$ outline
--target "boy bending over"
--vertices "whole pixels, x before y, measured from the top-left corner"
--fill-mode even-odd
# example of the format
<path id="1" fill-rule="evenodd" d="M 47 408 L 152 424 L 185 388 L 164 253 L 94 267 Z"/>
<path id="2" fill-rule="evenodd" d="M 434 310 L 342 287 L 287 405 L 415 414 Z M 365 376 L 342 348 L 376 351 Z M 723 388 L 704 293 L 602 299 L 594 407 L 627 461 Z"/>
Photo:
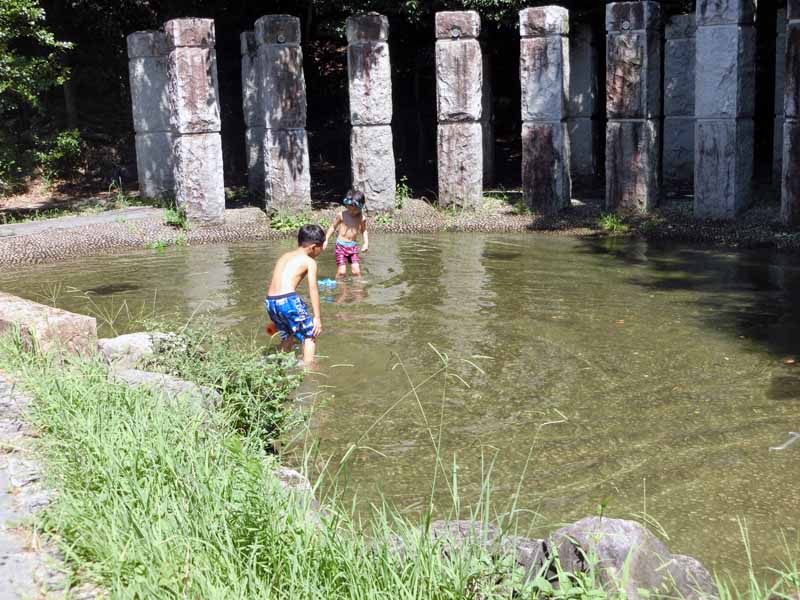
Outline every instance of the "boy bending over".
<path id="1" fill-rule="evenodd" d="M 265 302 L 269 316 L 280 334 L 281 342 L 280 349 L 285 352 L 291 351 L 294 338 L 303 345 L 303 362 L 306 367 L 313 366 L 316 349 L 316 340 L 322 330 L 319 293 L 317 283 L 317 264 L 315 259 L 321 254 L 325 240 L 325 232 L 319 225 L 309 224 L 301 227 L 298 233 L 298 248 L 282 255 L 278 260 L 275 266 Z M 306 305 L 296 292 L 297 287 L 306 275 L 308 279 L 308 288 L 314 316 L 309 315 Z"/>

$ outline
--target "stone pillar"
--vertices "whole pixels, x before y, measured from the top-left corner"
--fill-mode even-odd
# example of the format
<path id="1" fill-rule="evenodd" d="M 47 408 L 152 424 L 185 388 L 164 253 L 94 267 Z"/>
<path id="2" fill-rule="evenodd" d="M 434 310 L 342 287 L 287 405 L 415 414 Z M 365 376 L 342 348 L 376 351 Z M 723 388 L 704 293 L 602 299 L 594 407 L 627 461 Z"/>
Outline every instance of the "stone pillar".
<path id="1" fill-rule="evenodd" d="M 392 211 L 395 207 L 396 180 L 392 130 L 392 94 L 391 73 L 388 42 L 389 24 L 385 16 L 376 14 L 348 17 L 346 24 L 348 47 L 348 66 L 351 133 L 351 151 L 352 183 L 355 188 L 364 192 L 370 209 L 379 212 Z"/>
<path id="2" fill-rule="evenodd" d="M 300 211 L 311 207 L 309 151 L 306 130 L 306 94 L 299 18 L 286 15 L 267 15 L 258 19 L 255 24 L 255 33 L 258 52 L 262 109 L 265 129 L 263 141 L 265 206 L 269 210 Z"/>
<path id="3" fill-rule="evenodd" d="M 483 181 L 482 88 L 482 52 L 477 39 L 480 33 L 480 16 L 474 11 L 438 12 L 435 17 L 438 127 L 438 200 L 440 205 L 478 208 L 482 201 Z"/>
<path id="4" fill-rule="evenodd" d="M 695 14 L 673 16 L 667 21 L 665 29 L 664 88 L 663 175 L 662 184 L 666 194 L 692 195 L 694 182 L 695 81 Z"/>
<path id="5" fill-rule="evenodd" d="M 781 184 L 783 145 L 785 74 L 786 70 L 787 28 L 786 10 L 782 9 L 777 11 L 776 32 L 776 66 L 775 89 L 775 100 L 774 104 L 775 110 L 773 149 L 773 162 L 772 183 L 779 188 Z"/>
<path id="6" fill-rule="evenodd" d="M 139 31 L 126 36 L 129 61 L 129 75 L 140 195 L 145 198 L 155 198 L 173 194 L 175 190 L 173 168 L 173 135 L 171 131 L 168 86 L 167 61 L 168 49 L 166 35 L 159 31 Z"/>
<path id="7" fill-rule="evenodd" d="M 520 10 L 520 70 L 522 121 L 522 184 L 526 204 L 540 212 L 551 213 L 569 206 L 571 201 L 570 150 L 567 123 L 570 73 L 569 66 L 569 14 L 566 9 L 554 6 Z"/>
<path id="8" fill-rule="evenodd" d="M 252 199 L 259 199 L 264 197 L 264 165 L 263 156 L 264 118 L 259 112 L 262 107 L 259 96 L 259 81 L 257 57 L 257 48 L 254 32 L 248 31 L 240 34 L 241 62 L 242 101 L 245 126 L 245 136 L 249 193 Z"/>
<path id="9" fill-rule="evenodd" d="M 222 152 L 220 130 L 221 129 L 215 43 L 214 20 L 188 18 L 168 21 L 164 26 L 170 50 L 168 62 L 170 113 L 171 129 L 176 133 L 173 145 L 176 204 L 184 210 L 190 222 L 201 225 L 215 225 L 224 223 L 225 199 Z"/>
<path id="10" fill-rule="evenodd" d="M 482 106 L 481 124 L 482 128 L 483 148 L 483 187 L 493 186 L 495 182 L 495 177 L 494 173 L 495 165 L 495 133 L 494 124 L 493 91 L 491 79 L 492 70 L 490 56 L 484 52 L 483 57 Z"/>
<path id="11" fill-rule="evenodd" d="M 753 168 L 756 40 L 754 24 L 755 0 L 697 0 L 696 17 L 696 90 L 695 179 L 694 214 L 699 218 L 729 219 L 734 217 L 751 203 Z"/>
<path id="12" fill-rule="evenodd" d="M 660 5 L 652 1 L 612 3 L 606 7 L 607 42 L 606 47 L 606 108 L 607 114 L 606 143 L 606 183 L 605 206 L 607 210 L 647 213 L 657 205 L 660 193 L 661 152 L 662 80 L 661 44 L 662 40 L 662 18 Z"/>
<path id="13" fill-rule="evenodd" d="M 783 135 L 782 178 L 782 194 L 781 217 L 784 224 L 795 227 L 800 226 L 800 0 L 787 0 L 787 41 L 785 62 L 784 123 Z"/>
<path id="14" fill-rule="evenodd" d="M 568 128 L 570 147 L 570 170 L 573 192 L 588 195 L 596 189 L 602 167 L 600 150 L 601 128 L 598 83 L 598 53 L 596 37 L 591 23 L 574 21 L 570 23 L 569 43 L 570 75 L 569 89 Z"/>

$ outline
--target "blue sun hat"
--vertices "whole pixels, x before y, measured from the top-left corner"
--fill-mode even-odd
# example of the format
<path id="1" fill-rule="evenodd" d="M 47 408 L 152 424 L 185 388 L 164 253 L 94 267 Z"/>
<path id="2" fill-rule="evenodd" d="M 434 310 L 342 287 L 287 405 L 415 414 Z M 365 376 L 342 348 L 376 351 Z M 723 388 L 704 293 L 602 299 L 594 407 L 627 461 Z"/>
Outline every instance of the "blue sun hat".
<path id="1" fill-rule="evenodd" d="M 365 205 L 365 201 L 363 198 L 363 194 L 360 194 L 362 199 L 358 200 L 353 198 L 354 193 L 351 189 L 341 203 L 345 206 L 355 206 L 362 210 L 364 209 Z"/>

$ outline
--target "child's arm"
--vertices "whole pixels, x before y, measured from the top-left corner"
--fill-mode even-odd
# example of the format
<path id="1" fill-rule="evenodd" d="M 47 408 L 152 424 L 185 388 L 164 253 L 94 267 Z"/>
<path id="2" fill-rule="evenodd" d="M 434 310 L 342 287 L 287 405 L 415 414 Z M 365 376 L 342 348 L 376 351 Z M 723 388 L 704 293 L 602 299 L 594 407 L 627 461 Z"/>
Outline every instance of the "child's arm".
<path id="1" fill-rule="evenodd" d="M 333 234 L 336 229 L 340 224 L 342 219 L 341 218 L 341 214 L 337 214 L 337 215 L 333 222 L 326 232 L 326 236 L 325 240 L 323 244 L 323 250 L 327 249 L 328 242 L 330 238 Z"/>
<path id="2" fill-rule="evenodd" d="M 368 252 L 369 246 L 369 240 L 367 228 L 367 219 L 365 215 L 361 220 L 360 230 L 362 234 L 363 240 L 363 247 L 362 249 L 364 253 Z"/>
<path id="3" fill-rule="evenodd" d="M 320 300 L 317 279 L 317 264 L 315 260 L 309 259 L 307 279 L 308 279 L 309 296 L 312 304 L 314 329 L 313 330 L 313 337 L 318 337 L 322 331 Z"/>

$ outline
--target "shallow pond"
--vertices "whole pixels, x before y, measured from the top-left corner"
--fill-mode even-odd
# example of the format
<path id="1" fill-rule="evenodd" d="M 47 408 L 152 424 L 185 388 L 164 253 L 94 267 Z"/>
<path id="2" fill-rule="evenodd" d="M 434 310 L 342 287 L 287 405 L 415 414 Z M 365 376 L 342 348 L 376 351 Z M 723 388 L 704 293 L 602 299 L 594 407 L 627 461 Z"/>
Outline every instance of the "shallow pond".
<path id="1" fill-rule="evenodd" d="M 672 551 L 696 556 L 711 568 L 743 572 L 747 560 L 740 527 L 746 525 L 756 567 L 777 567 L 786 556 L 781 534 L 796 546 L 799 532 L 800 444 L 783 451 L 769 451 L 800 429 L 800 367 L 789 360 L 800 356 L 800 261 L 791 256 L 726 252 L 687 247 L 666 249 L 624 240 L 595 241 L 522 235 L 377 236 L 365 261 L 366 276 L 362 282 L 345 282 L 324 296 L 321 374 L 303 384 L 308 398 L 321 403 L 310 432 L 322 456 L 336 466 L 349 449 L 348 490 L 363 508 L 383 497 L 411 514 L 429 501 L 437 447 L 446 472 L 457 463 L 458 493 L 466 503 L 479 496 L 481 481 L 490 474 L 496 510 L 505 510 L 516 493 L 525 534 L 542 535 L 555 524 L 597 513 L 600 505 L 607 516 L 646 518 L 664 528 Z M 103 335 L 125 331 L 127 311 L 190 314 L 210 309 L 222 328 L 233 328 L 265 338 L 262 298 L 274 258 L 292 245 L 290 241 L 172 249 L 2 271 L 0 289 L 98 317 Z M 441 369 L 440 352 L 448 356 L 448 379 L 440 373 L 411 395 L 409 381 L 418 384 Z M 440 472 L 435 504 L 445 511 L 450 494 Z M 333 255 L 322 256 L 320 277 L 334 276 Z"/>

